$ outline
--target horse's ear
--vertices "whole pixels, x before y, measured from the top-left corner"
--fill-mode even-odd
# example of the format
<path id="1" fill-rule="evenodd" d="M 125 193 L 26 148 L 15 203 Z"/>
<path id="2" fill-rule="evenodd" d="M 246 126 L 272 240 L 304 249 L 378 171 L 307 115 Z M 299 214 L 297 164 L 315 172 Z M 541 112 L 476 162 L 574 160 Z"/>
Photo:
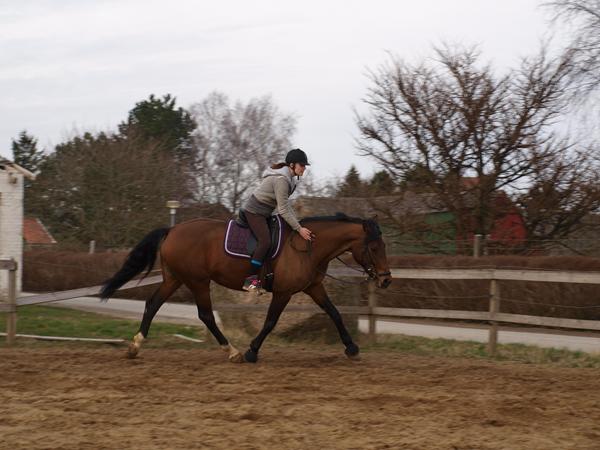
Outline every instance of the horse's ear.
<path id="1" fill-rule="evenodd" d="M 367 226 L 368 222 L 377 223 L 377 214 L 375 214 L 363 222 L 363 227 L 366 231 L 367 230 Z"/>
<path id="2" fill-rule="evenodd" d="M 374 239 L 375 239 L 382 235 L 380 228 L 377 222 L 377 215 L 375 215 L 370 218 L 364 221 L 363 222 L 363 228 L 365 232 L 374 237 Z"/>

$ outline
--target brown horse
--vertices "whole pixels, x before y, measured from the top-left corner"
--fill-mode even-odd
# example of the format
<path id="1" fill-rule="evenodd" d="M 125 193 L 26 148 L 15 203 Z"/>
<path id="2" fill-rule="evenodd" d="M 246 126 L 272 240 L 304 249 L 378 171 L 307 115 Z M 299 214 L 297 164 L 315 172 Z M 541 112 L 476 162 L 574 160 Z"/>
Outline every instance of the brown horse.
<path id="1" fill-rule="evenodd" d="M 354 259 L 379 286 L 385 288 L 392 282 L 380 229 L 375 219 L 352 218 L 339 213 L 331 217 L 318 217 L 303 219 L 302 224 L 310 227 L 317 238 L 310 244 L 288 228 L 287 239 L 279 256 L 273 261 L 274 281 L 272 298 L 263 327 L 244 356 L 229 343 L 216 324 L 212 309 L 209 286 L 212 281 L 231 289 L 240 290 L 250 266 L 246 259 L 231 257 L 224 252 L 225 222 L 206 219 L 197 219 L 168 228 L 158 229 L 149 233 L 129 254 L 122 268 L 104 284 L 100 294 L 102 299 L 107 299 L 120 287 L 142 271 L 152 269 L 159 247 L 162 267 L 163 282 L 147 302 L 140 328 L 129 347 L 129 356 L 135 357 L 148 333 L 152 319 L 160 307 L 181 284 L 185 284 L 194 295 L 199 317 L 234 362 L 256 362 L 259 350 L 264 340 L 273 329 L 292 295 L 302 291 L 309 295 L 329 316 L 336 326 L 348 357 L 358 357 L 359 349 L 350 336 L 337 309 L 330 300 L 323 286 L 323 281 L 330 261 L 345 252 L 350 250 Z"/>

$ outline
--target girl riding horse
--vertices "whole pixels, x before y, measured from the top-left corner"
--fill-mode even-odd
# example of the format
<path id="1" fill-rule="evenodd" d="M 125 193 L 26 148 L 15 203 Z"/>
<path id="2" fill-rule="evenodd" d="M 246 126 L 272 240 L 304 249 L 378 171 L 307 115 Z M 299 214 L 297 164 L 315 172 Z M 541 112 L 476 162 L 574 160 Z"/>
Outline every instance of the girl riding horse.
<path id="1" fill-rule="evenodd" d="M 289 225 L 295 231 L 305 240 L 310 241 L 312 233 L 308 228 L 302 227 L 298 220 L 290 203 L 289 198 L 295 190 L 297 181 L 304 173 L 306 168 L 309 164 L 305 153 L 299 149 L 293 149 L 286 154 L 285 163 L 276 164 L 263 173 L 263 181 L 241 208 L 240 214 L 246 221 L 257 240 L 257 245 L 250 262 L 250 274 L 244 281 L 242 289 L 249 291 L 261 289 L 261 283 L 258 274 L 263 264 L 271 243 L 267 219 L 276 211 Z"/>
<path id="2" fill-rule="evenodd" d="M 230 289 L 241 290 L 248 273 L 248 263 L 244 260 L 227 255 L 224 250 L 226 222 L 210 219 L 196 219 L 171 227 L 153 230 L 137 244 L 127 257 L 121 269 L 102 286 L 100 297 L 106 300 L 128 281 L 146 269 L 146 276 L 152 269 L 159 251 L 163 282 L 147 301 L 139 331 L 129 346 L 128 355 L 135 358 L 148 334 L 152 320 L 163 303 L 184 283 L 193 293 L 200 318 L 233 362 L 257 362 L 259 350 L 268 334 L 272 331 L 293 294 L 303 292 L 310 296 L 335 324 L 348 357 L 358 357 L 359 349 L 348 332 L 338 311 L 327 295 L 323 283 L 330 261 L 348 250 L 356 262 L 362 266 L 366 274 L 382 288 L 388 287 L 392 280 L 380 229 L 375 219 L 350 218 L 342 213 L 334 216 L 309 218 L 290 224 L 296 232 L 290 233 L 279 255 L 273 262 L 274 280 L 273 295 L 263 327 L 243 355 L 230 343 L 216 324 L 210 296 L 211 280 Z M 270 207 L 288 205 L 287 200 L 292 190 L 288 173 L 300 176 L 308 162 L 303 152 L 294 149 L 286 159 L 286 165 L 274 170 L 283 172 L 280 176 L 266 177 L 262 184 L 273 187 L 274 201 L 268 188 L 263 196 L 259 191 L 256 200 Z M 247 214 L 254 214 L 251 200 L 244 206 Z M 256 219 L 255 229 L 258 237 L 263 223 Z M 253 259 L 260 262 L 265 254 L 256 252 Z M 312 229 L 319 237 L 318 241 L 311 241 Z M 259 218 L 266 223 L 265 217 L 258 214 Z M 311 230 L 303 226 L 310 223 Z M 287 189 L 280 193 L 281 186 Z"/>

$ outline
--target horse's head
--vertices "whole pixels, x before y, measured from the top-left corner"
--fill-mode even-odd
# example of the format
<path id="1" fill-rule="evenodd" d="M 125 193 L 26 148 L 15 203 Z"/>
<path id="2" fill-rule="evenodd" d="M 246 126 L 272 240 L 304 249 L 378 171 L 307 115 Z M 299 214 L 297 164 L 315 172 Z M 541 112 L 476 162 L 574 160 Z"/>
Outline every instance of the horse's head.
<path id="1" fill-rule="evenodd" d="M 352 254 L 357 263 L 362 266 L 370 278 L 377 281 L 377 287 L 386 288 L 391 284 L 392 280 L 391 274 L 385 250 L 385 244 L 382 239 L 382 234 L 378 224 L 375 219 L 367 219 L 362 222 L 364 233 L 364 239 L 357 240 L 351 247 Z"/>

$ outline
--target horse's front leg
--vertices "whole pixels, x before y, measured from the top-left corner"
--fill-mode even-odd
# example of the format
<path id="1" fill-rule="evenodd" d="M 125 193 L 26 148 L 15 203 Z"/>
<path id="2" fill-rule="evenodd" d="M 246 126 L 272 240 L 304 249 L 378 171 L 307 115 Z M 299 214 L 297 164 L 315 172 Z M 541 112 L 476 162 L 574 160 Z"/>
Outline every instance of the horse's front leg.
<path id="1" fill-rule="evenodd" d="M 304 290 L 315 302 L 320 307 L 324 310 L 334 323 L 340 336 L 341 340 L 345 347 L 345 353 L 349 359 L 359 359 L 359 348 L 353 341 L 343 322 L 341 315 L 329 298 L 322 283 L 315 284 Z"/>
<path id="2" fill-rule="evenodd" d="M 274 293 L 267 314 L 263 327 L 257 336 L 252 341 L 249 348 L 244 356 L 245 361 L 253 363 L 257 362 L 259 350 L 268 334 L 273 330 L 282 312 L 288 303 L 291 297 L 291 294 Z"/>

